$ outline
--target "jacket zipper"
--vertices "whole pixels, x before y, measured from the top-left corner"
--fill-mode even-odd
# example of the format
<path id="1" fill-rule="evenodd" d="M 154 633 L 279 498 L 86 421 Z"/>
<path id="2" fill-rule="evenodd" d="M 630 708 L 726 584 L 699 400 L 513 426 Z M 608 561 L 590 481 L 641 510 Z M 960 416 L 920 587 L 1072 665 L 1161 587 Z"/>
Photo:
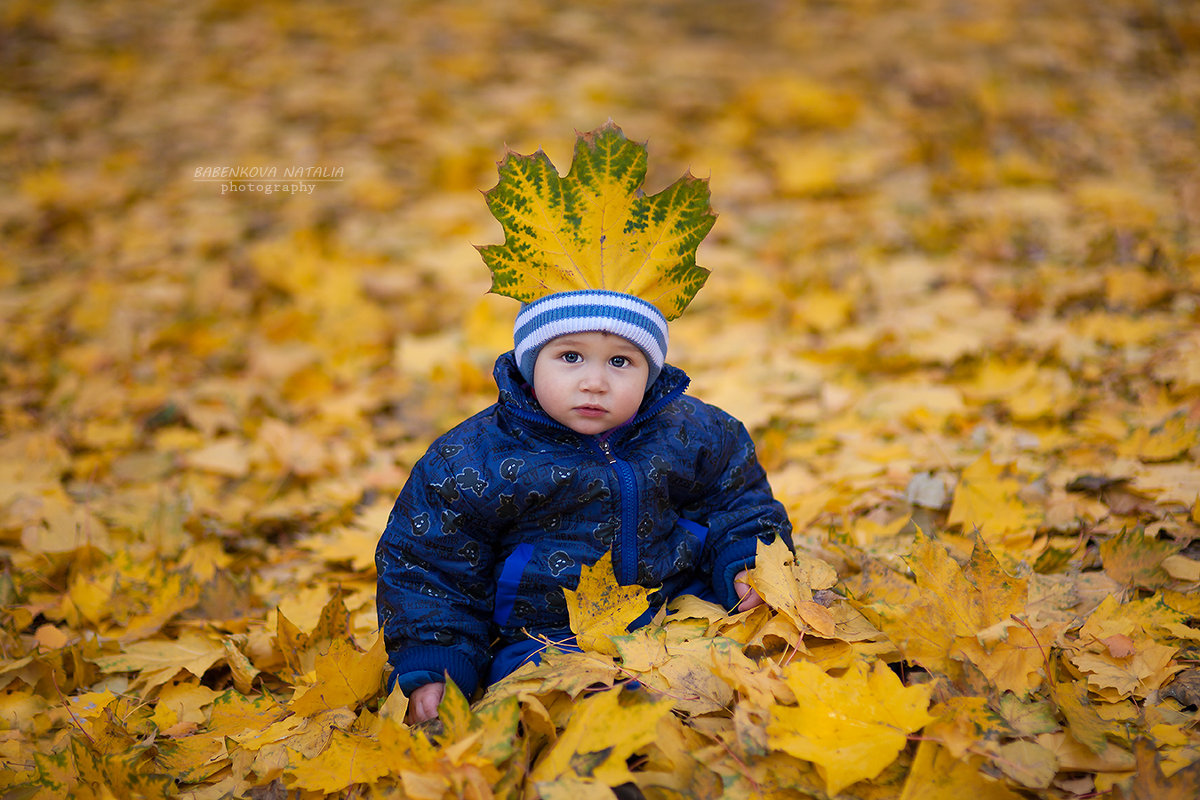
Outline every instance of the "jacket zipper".
<path id="1" fill-rule="evenodd" d="M 620 542 L 614 567 L 615 576 L 619 584 L 628 586 L 636 583 L 638 574 L 637 513 L 639 506 L 637 482 L 632 469 L 629 463 L 615 456 L 606 438 L 596 438 L 598 446 L 617 476 L 621 517 L 619 538 Z"/>
<path id="2" fill-rule="evenodd" d="M 620 585 L 632 585 L 636 583 L 638 562 L 637 529 L 638 491 L 636 479 L 631 465 L 613 454 L 607 437 L 625 427 L 636 425 L 655 416 L 672 401 L 684 393 L 691 381 L 686 378 L 642 413 L 624 424 L 593 438 L 618 479 L 618 501 L 621 513 L 619 554 L 614 565 L 615 576 Z M 569 432 L 571 429 L 547 416 L 541 417 L 510 406 L 508 411 L 520 419 L 555 429 Z"/>

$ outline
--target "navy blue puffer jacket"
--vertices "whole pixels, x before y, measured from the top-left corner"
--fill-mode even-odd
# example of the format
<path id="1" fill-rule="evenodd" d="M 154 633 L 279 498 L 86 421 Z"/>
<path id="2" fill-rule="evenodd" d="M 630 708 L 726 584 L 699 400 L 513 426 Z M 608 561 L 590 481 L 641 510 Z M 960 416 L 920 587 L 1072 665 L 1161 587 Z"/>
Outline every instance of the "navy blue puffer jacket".
<path id="1" fill-rule="evenodd" d="M 660 604 L 701 578 L 727 609 L 737 604 L 733 576 L 753 563 L 757 542 L 782 537 L 790 544 L 790 526 L 784 507 L 774 499 L 745 427 L 727 413 L 684 394 L 689 379 L 669 364 L 651 387 L 633 421 L 598 436 L 580 435 L 551 419 L 534 400 L 510 352 L 496 360 L 499 401 L 438 438 L 414 467 L 395 504 L 377 548 L 378 610 L 395 684 L 408 693 L 422 684 L 442 680 L 445 671 L 467 695 L 486 681 L 493 651 L 529 638 L 523 630 L 559 640 L 570 636 L 563 588 L 576 589 L 582 565 L 594 564 L 610 549 L 619 583 L 662 589 L 650 598 Z"/>

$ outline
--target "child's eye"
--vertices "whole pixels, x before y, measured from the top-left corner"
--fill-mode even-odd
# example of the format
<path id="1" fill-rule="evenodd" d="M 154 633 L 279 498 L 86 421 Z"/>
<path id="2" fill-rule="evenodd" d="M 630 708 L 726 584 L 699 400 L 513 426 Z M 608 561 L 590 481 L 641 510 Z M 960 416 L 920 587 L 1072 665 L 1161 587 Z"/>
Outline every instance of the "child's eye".
<path id="1" fill-rule="evenodd" d="M 615 356 L 610 359 L 611 365 L 617 368 L 622 368 L 629 365 L 630 363 L 629 359 L 624 356 Z"/>
<path id="2" fill-rule="evenodd" d="M 560 357 L 567 363 L 572 363 L 570 364 L 578 363 L 582 360 L 582 356 L 576 352 L 565 352 Z"/>

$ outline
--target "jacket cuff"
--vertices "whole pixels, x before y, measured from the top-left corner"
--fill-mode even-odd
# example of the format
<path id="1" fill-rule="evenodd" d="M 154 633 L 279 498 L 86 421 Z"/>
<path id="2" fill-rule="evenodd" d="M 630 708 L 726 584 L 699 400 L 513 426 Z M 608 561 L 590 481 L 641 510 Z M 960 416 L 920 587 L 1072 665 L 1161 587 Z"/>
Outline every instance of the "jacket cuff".
<path id="1" fill-rule="evenodd" d="M 447 675 L 468 699 L 479 686 L 479 669 L 462 653 L 452 648 L 433 646 L 416 646 L 391 654 L 389 660 L 393 669 L 391 680 L 393 686 L 398 687 L 407 695 L 420 686 L 430 683 L 443 681 Z"/>
<path id="2" fill-rule="evenodd" d="M 752 537 L 737 542 L 726 548 L 716 555 L 712 576 L 713 588 L 721 605 L 729 611 L 740 601 L 733 583 L 737 573 L 754 566 L 759 539 Z"/>

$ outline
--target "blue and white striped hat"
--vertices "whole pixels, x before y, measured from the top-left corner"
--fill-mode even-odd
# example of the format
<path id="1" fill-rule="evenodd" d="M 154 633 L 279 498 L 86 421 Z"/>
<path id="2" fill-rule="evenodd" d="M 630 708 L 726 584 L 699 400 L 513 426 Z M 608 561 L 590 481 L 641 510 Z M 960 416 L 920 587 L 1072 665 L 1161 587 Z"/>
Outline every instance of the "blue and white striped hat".
<path id="1" fill-rule="evenodd" d="M 597 331 L 618 335 L 638 346 L 646 356 L 649 364 L 648 387 L 656 380 L 663 367 L 668 344 L 667 319 L 654 305 L 633 295 L 605 290 L 577 290 L 552 294 L 523 306 L 516 318 L 514 326 L 515 357 L 522 376 L 532 385 L 535 363 L 540 349 L 551 340 L 562 335 Z"/>

